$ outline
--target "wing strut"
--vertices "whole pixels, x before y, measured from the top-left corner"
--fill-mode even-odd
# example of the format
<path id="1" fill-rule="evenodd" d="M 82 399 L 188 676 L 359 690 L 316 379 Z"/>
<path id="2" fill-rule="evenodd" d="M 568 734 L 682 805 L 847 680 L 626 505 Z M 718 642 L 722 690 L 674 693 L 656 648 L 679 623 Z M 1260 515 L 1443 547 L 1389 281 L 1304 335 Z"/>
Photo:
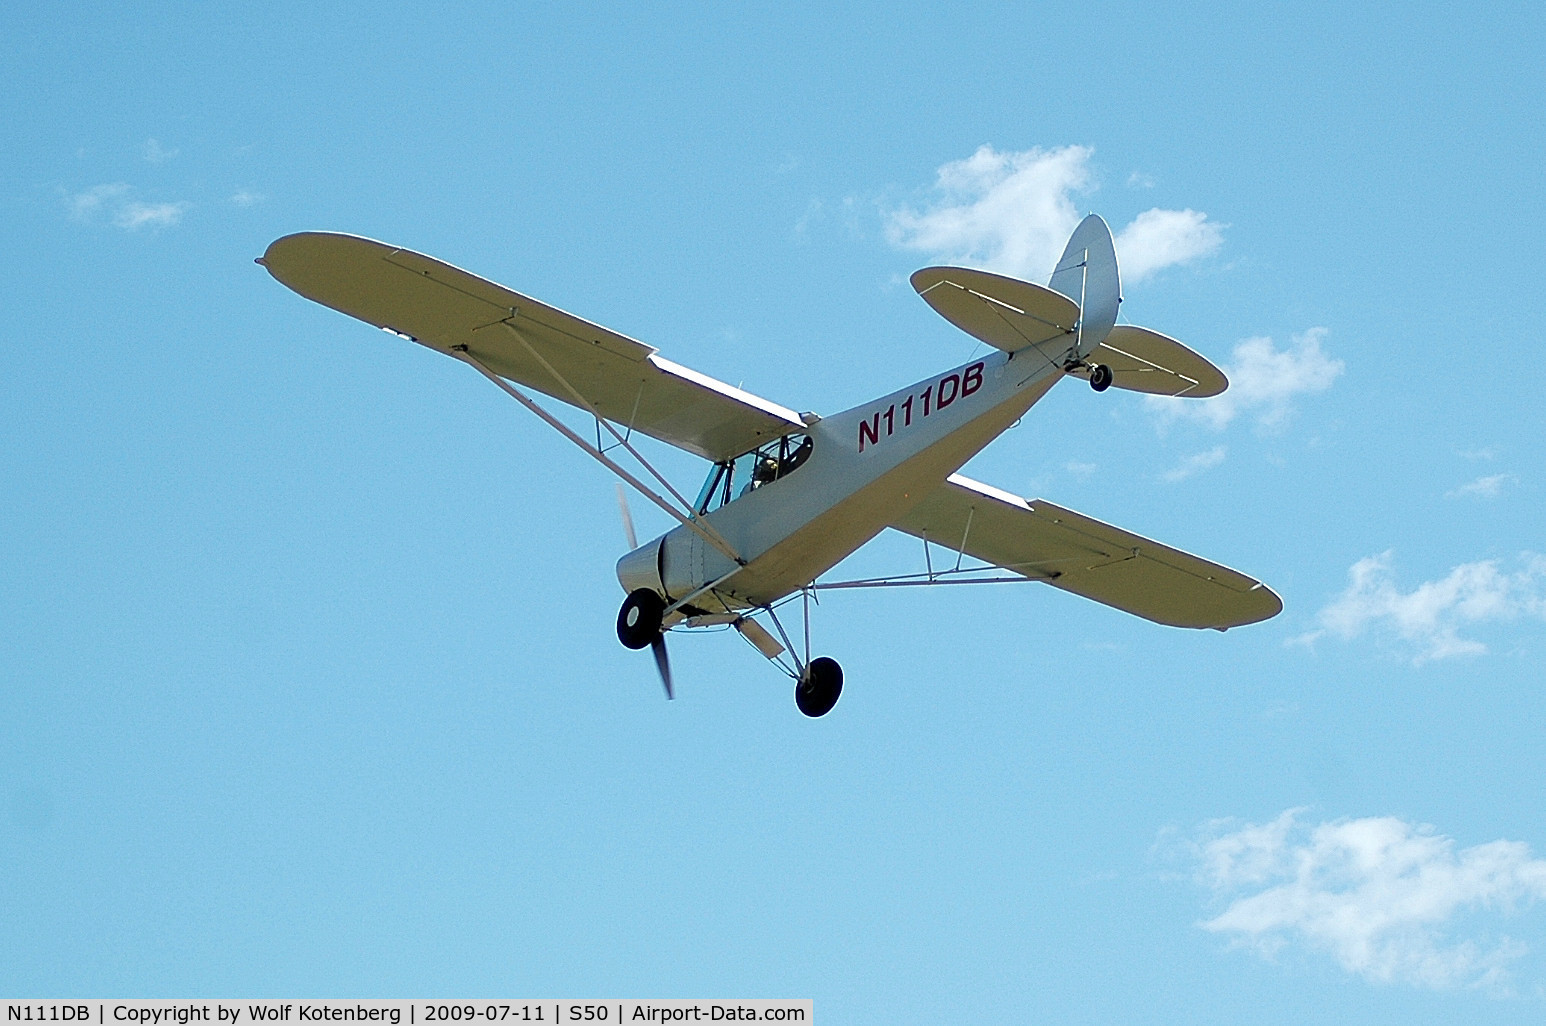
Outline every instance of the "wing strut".
<path id="1" fill-rule="evenodd" d="M 570 393 L 576 404 L 591 414 L 599 425 L 604 425 L 610 434 L 686 509 L 691 509 L 691 504 L 649 463 L 609 421 L 600 414 L 592 403 L 562 375 L 542 355 L 525 337 L 517 327 L 507 320 L 500 322 L 520 343 L 535 360 L 561 385 Z M 635 412 L 642 394 L 642 389 L 635 401 Z M 705 525 L 705 531 L 713 530 Z"/>
<path id="2" fill-rule="evenodd" d="M 692 530 L 740 566 L 747 564 L 724 539 L 701 522 L 683 513 L 599 449 L 593 446 L 531 399 L 496 374 L 469 353 L 466 346 L 454 346 L 451 351 L 454 356 L 473 367 L 497 386 L 540 418 L 682 524 Z M 640 457 L 640 463 L 647 463 Z"/>

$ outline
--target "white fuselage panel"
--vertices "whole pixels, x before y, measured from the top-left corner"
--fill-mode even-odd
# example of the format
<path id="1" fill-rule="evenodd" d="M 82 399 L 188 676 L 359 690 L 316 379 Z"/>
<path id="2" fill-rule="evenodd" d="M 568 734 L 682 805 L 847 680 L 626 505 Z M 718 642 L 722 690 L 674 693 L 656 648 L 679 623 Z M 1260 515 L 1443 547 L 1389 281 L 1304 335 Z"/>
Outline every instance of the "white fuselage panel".
<path id="1" fill-rule="evenodd" d="M 814 424 L 808 430 L 815 447 L 807 463 L 786 476 L 751 490 L 702 518 L 725 538 L 747 564 L 717 588 L 691 602 L 699 609 L 742 608 L 766 605 L 806 585 L 891 524 L 1022 415 L 1064 375 L 1063 367 L 1042 348 L 1061 354 L 1062 345 L 1050 344 L 1009 353 L 996 352 Z M 735 563 L 684 526 L 662 537 L 662 577 L 668 597 L 678 601 L 735 570 Z"/>

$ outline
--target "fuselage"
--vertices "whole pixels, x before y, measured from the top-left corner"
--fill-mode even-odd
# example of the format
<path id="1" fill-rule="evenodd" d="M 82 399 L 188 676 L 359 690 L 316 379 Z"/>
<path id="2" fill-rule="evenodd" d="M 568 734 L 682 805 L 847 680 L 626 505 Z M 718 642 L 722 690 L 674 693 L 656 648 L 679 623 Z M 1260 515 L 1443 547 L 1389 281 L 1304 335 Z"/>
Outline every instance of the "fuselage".
<path id="1" fill-rule="evenodd" d="M 787 475 L 750 488 L 699 519 L 719 534 L 745 563 L 741 565 L 683 525 L 622 558 L 618 576 L 625 589 L 653 585 L 673 603 L 688 599 L 686 611 L 723 612 L 767 605 L 805 586 L 890 525 L 1019 418 L 1063 376 L 1064 346 L 1046 346 L 991 354 L 812 424 L 807 433 L 814 444 L 808 459 Z M 724 578 L 712 591 L 693 594 Z"/>

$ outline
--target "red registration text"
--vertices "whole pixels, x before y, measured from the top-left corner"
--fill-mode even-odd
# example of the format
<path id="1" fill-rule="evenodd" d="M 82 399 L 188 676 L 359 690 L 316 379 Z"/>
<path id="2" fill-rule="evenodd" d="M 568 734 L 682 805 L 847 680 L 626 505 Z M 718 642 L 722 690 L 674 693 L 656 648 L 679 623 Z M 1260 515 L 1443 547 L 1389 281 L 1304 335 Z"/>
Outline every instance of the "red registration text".
<path id="1" fill-rule="evenodd" d="M 939 410 L 943 410 L 960 398 L 972 395 L 982 386 L 984 363 L 979 362 L 967 367 L 961 374 L 951 373 L 925 387 L 921 394 L 910 395 L 900 403 L 893 403 L 883 411 L 879 411 L 858 424 L 858 449 L 861 453 L 869 446 L 877 445 L 881 438 L 888 437 Z"/>

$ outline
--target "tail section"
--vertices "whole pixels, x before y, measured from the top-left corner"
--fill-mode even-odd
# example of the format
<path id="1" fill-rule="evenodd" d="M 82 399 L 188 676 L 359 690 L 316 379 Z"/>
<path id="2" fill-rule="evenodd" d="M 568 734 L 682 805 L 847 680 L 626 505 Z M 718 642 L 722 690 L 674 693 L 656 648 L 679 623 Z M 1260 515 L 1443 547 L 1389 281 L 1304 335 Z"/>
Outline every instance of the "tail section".
<path id="1" fill-rule="evenodd" d="M 911 279 L 914 288 L 940 314 L 967 333 L 1008 353 L 1035 345 L 1074 372 L 1090 373 L 1087 363 L 1100 349 L 1099 362 L 1114 371 L 1148 367 L 1150 345 L 1141 354 L 1109 353 L 1101 348 L 1113 331 L 1122 299 L 1118 262 L 1110 229 L 1101 217 L 1092 213 L 1079 224 L 1070 238 L 1047 287 L 987 272 L 957 267 L 929 267 L 915 272 Z M 1160 363 L 1176 380 L 1163 383 L 1128 374 L 1114 384 L 1173 394 L 1190 386 L 1199 394 L 1212 394 L 1196 374 L 1182 381 L 1186 368 L 1170 367 L 1179 344 L 1167 339 Z M 1205 368 L 1220 378 L 1218 390 L 1222 390 L 1222 377 L 1209 365 Z M 1127 358 L 1119 367 L 1111 361 L 1117 357 Z"/>
<path id="2" fill-rule="evenodd" d="M 1108 226 L 1100 216 L 1091 213 L 1078 226 L 1070 238 L 1049 282 L 1050 288 L 1073 301 L 1080 309 L 1077 346 L 1079 358 L 1087 358 L 1107 336 L 1115 324 L 1121 299 L 1120 277 L 1113 239 Z"/>

